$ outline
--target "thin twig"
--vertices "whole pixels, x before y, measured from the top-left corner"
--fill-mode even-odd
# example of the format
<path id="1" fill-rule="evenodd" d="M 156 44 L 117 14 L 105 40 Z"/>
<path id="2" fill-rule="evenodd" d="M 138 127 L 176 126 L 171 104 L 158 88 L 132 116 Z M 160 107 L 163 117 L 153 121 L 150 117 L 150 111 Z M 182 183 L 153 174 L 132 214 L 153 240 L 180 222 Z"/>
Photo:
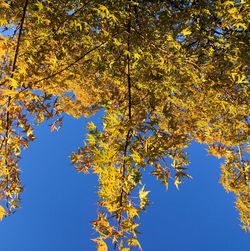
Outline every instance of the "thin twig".
<path id="1" fill-rule="evenodd" d="M 89 54 L 97 49 L 101 47 L 109 41 L 106 41 L 94 47 L 82 55 L 73 62 L 66 66 L 60 70 L 48 76 L 36 81 L 33 83 L 32 84 L 34 85 L 43 81 L 45 81 L 58 75 L 69 69 L 69 68 L 73 66 L 80 61 Z"/>
<path id="2" fill-rule="evenodd" d="M 20 28 L 18 36 L 17 44 L 15 52 L 13 64 L 12 68 L 12 72 L 11 77 L 13 77 L 13 74 L 15 70 L 18 56 L 20 44 L 21 36 L 23 30 L 23 26 L 24 22 L 27 9 L 28 3 L 29 0 L 26 0 L 25 3 L 23 10 L 23 13 L 20 24 Z"/>

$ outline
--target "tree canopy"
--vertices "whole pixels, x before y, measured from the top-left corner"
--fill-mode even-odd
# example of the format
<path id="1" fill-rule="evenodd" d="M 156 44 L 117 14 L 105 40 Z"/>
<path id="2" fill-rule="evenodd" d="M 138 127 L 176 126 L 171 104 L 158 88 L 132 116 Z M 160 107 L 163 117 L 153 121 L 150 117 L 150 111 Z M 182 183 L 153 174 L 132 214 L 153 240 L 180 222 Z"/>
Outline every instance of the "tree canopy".
<path id="1" fill-rule="evenodd" d="M 186 149 L 193 140 L 205 144 L 210 154 L 225 160 L 221 168 L 221 183 L 226 190 L 234 193 L 243 229 L 250 231 L 250 187 L 249 178 L 250 166 L 249 162 L 250 102 L 249 91 L 250 69 L 250 3 L 245 0 L 169 0 L 164 1 L 122 0 L 41 0 L 16 0 L 10 1 L 0 0 L 0 202 L 0 219 L 12 213 L 19 205 L 22 188 L 19 162 L 22 150 L 28 147 L 30 142 L 35 140 L 34 127 L 46 120 L 51 119 L 51 130 L 58 130 L 63 124 L 63 114 L 68 114 L 74 117 L 89 116 L 100 110 L 104 111 L 102 128 L 98 128 L 93 122 L 88 124 L 88 133 L 82 146 L 72 153 L 71 159 L 77 171 L 85 173 L 93 173 L 98 176 L 98 215 L 92 224 L 98 235 L 94 240 L 97 244 L 98 250 L 107 250 L 107 239 L 111 240 L 116 250 L 127 251 L 134 246 L 141 248 L 137 238 L 140 214 L 149 203 L 147 190 L 142 182 L 142 172 L 149 172 L 167 187 L 172 183 L 177 187 L 188 177 L 189 162 Z"/>

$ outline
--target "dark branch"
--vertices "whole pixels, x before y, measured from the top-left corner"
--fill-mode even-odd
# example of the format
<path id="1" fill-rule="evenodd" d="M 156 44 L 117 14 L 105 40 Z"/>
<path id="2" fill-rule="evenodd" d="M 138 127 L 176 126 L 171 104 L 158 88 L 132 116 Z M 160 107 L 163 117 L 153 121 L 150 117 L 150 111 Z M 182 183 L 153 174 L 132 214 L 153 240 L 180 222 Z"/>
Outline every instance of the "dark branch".
<path id="1" fill-rule="evenodd" d="M 18 56 L 20 44 L 21 36 L 23 29 L 24 22 L 26 14 L 28 3 L 29 0 L 26 0 L 24 6 L 23 10 L 23 14 L 20 22 L 20 27 L 18 37 L 17 44 L 16 48 L 13 62 L 12 69 L 11 77 L 13 77 L 13 74 L 15 70 Z"/>

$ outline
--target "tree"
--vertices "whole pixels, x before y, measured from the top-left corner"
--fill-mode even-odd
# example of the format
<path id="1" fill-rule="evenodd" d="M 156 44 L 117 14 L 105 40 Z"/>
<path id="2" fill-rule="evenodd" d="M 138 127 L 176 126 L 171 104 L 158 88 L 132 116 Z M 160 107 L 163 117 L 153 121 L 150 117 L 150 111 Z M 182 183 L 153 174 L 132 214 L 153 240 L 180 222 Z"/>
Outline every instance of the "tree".
<path id="1" fill-rule="evenodd" d="M 243 229 L 250 231 L 249 147 L 249 88 L 250 70 L 249 65 L 250 53 L 250 4 L 243 0 L 220 1 L 206 0 L 135 1 L 131 0 L 106 1 L 64 0 L 16 0 L 10 1 L 0 0 L 0 25 L 1 29 L 0 46 L 1 69 L 0 84 L 0 198 L 2 202 L 0 209 L 0 218 L 10 214 L 18 207 L 22 187 L 19 175 L 19 162 L 21 151 L 35 139 L 33 127 L 47 119 L 52 119 L 51 130 L 59 129 L 63 123 L 62 115 L 66 113 L 75 117 L 88 116 L 101 109 L 105 111 L 101 130 L 89 122 L 85 144 L 72 154 L 71 159 L 77 170 L 85 173 L 92 172 L 99 177 L 99 206 L 97 219 L 91 223 L 100 236 L 93 240 L 97 243 L 98 250 L 107 250 L 106 239 L 111 239 L 115 248 L 125 251 L 134 246 L 141 247 L 137 239 L 138 215 L 148 206 L 148 192 L 142 182 L 142 170 L 150 172 L 167 187 L 172 178 L 177 189 L 184 179 L 190 177 L 187 170 L 189 163 L 185 150 L 193 140 L 207 145 L 209 154 L 226 159 L 221 168 L 221 183 L 227 191 L 235 193 Z"/>

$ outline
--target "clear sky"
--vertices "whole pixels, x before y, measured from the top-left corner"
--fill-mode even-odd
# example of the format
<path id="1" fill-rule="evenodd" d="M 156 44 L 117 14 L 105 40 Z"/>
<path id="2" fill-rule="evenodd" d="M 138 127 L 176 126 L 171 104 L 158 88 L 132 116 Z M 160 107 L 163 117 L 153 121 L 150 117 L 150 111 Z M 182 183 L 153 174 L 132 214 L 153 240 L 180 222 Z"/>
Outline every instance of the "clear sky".
<path id="1" fill-rule="evenodd" d="M 37 139 L 23 154 L 23 159 L 20 164 L 23 171 L 22 177 L 25 190 L 22 197 L 21 208 L 12 216 L 0 223 L 0 251 L 95 251 L 95 245 L 90 239 L 96 237 L 89 222 L 95 219 L 96 215 L 97 185 L 97 178 L 93 175 L 78 174 L 71 165 L 68 156 L 81 145 L 84 139 L 86 120 L 82 119 L 77 120 L 69 117 L 65 117 L 63 128 L 59 131 L 51 134 L 48 125 L 44 124 L 37 128 L 36 133 Z M 234 206 L 234 199 L 232 194 L 227 194 L 218 182 L 220 174 L 219 161 L 213 157 L 208 156 L 203 146 L 194 143 L 189 150 L 191 162 L 189 173 L 193 176 L 193 180 L 186 180 L 185 184 L 180 186 L 180 191 L 171 185 L 168 191 L 153 177 L 145 176 L 146 189 L 151 190 L 150 197 L 152 204 L 140 218 L 141 224 L 140 230 L 142 234 L 140 240 L 144 251 L 250 251 L 250 235 L 240 228 L 239 216 Z"/>

